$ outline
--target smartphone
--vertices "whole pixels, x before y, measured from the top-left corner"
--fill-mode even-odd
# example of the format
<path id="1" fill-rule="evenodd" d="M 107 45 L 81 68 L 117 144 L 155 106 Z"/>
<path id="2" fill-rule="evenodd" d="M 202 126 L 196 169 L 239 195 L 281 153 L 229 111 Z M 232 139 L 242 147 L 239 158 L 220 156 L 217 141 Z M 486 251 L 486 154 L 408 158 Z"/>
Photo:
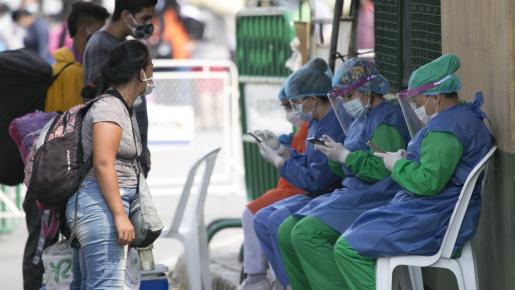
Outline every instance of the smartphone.
<path id="1" fill-rule="evenodd" d="M 322 140 L 318 139 L 315 137 L 311 137 L 307 139 L 307 141 L 315 145 L 316 144 L 324 146 L 326 146 L 324 142 Z"/>
<path id="2" fill-rule="evenodd" d="M 381 153 L 385 153 L 385 151 L 381 149 L 378 145 L 370 141 L 368 141 L 367 144 L 367 146 L 374 150 L 376 152 Z"/>
<path id="3" fill-rule="evenodd" d="M 256 136 L 256 135 L 249 131 L 249 132 L 246 133 L 248 134 L 252 137 L 259 143 L 260 143 L 263 141 Z"/>

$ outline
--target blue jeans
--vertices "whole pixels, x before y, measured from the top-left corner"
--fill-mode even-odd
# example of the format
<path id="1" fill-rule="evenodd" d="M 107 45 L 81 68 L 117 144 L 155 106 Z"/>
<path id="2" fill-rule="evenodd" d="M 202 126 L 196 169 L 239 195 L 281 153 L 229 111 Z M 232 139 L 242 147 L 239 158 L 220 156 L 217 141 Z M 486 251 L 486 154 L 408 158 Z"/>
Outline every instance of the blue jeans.
<path id="1" fill-rule="evenodd" d="M 97 181 L 92 179 L 85 179 L 78 191 L 68 201 L 66 207 L 67 226 L 71 229 L 75 226 L 76 236 L 80 244 L 80 248 L 73 248 L 73 279 L 70 289 L 90 290 L 117 289 L 124 289 L 124 278 L 126 249 L 118 243 L 118 238 L 112 213 L 105 199 Z M 136 188 L 120 188 L 123 205 L 128 214 L 130 204 L 136 193 Z M 76 199 L 78 204 L 77 209 L 77 220 L 74 226 Z"/>

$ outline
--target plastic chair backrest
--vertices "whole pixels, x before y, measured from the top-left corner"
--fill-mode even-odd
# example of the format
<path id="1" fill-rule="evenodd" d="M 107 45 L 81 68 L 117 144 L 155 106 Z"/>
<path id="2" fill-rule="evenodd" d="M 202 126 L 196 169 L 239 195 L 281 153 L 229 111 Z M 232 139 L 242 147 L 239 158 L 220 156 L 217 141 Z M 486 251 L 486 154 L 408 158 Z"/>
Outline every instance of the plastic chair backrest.
<path id="1" fill-rule="evenodd" d="M 197 219 L 203 219 L 204 203 L 207 195 L 207 191 L 218 153 L 220 152 L 220 147 L 208 153 L 195 163 L 190 170 L 174 215 L 170 228 L 167 229 L 167 235 L 178 231 L 184 217 L 185 210 L 186 210 L 195 178 L 198 170 L 201 165 L 205 162 L 204 174 L 202 180 L 198 198 L 195 211 Z"/>
<path id="2" fill-rule="evenodd" d="M 449 224 L 444 237 L 439 252 L 434 256 L 442 257 L 450 259 L 452 256 L 455 244 L 466 212 L 473 192 L 478 179 L 483 171 L 484 173 L 481 188 L 481 195 L 483 192 L 487 177 L 487 168 L 490 160 L 492 159 L 493 155 L 498 147 L 494 145 L 485 156 L 472 170 L 468 176 L 460 193 L 460 195 L 450 219 Z"/>

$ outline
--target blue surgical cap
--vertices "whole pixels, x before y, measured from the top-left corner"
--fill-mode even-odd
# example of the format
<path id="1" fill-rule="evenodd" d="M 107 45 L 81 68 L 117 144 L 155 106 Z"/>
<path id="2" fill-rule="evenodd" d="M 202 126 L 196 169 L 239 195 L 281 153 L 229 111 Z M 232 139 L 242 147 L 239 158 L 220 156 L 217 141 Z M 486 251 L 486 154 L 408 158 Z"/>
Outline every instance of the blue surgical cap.
<path id="1" fill-rule="evenodd" d="M 287 100 L 288 98 L 285 92 L 285 88 L 287 81 L 285 81 L 281 87 L 278 94 L 278 98 L 280 101 Z"/>
<path id="2" fill-rule="evenodd" d="M 298 70 L 292 74 L 286 83 L 285 92 L 289 99 L 297 99 L 312 96 L 317 96 L 326 97 L 328 92 L 332 89 L 331 82 L 332 73 L 326 61 L 320 58 L 317 58 L 310 61 L 304 65 Z"/>
<path id="3" fill-rule="evenodd" d="M 333 87 L 342 88 L 350 87 L 364 78 L 373 76 L 372 79 L 361 86 L 356 88 L 359 92 L 366 93 L 374 92 L 375 93 L 381 95 L 387 94 L 390 88 L 389 83 L 379 72 L 374 62 L 358 58 L 351 58 L 338 67 L 332 80 Z"/>

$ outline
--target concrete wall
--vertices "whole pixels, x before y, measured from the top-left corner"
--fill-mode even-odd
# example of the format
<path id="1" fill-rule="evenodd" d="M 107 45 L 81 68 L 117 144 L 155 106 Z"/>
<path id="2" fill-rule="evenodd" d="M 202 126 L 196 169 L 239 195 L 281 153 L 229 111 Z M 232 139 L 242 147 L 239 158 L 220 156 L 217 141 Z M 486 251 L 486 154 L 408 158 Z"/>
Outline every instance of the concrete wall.
<path id="1" fill-rule="evenodd" d="M 470 100 L 476 90 L 483 90 L 486 101 L 485 109 L 494 124 L 494 133 L 500 149 L 489 175 L 489 186 L 483 201 L 482 215 L 478 232 L 473 242 L 478 267 L 480 288 L 485 289 L 508 290 L 515 289 L 515 83 L 515 0 L 441 0 L 442 26 L 442 48 L 444 53 L 454 53 L 460 57 L 462 65 L 459 71 L 463 84 L 462 97 Z M 455 289 L 455 282 L 450 274 L 443 271 L 424 271 L 427 283 L 433 289 Z"/>
<path id="2" fill-rule="evenodd" d="M 451 52 L 456 54 L 460 57 L 462 65 L 458 73 L 463 82 L 462 97 L 470 98 L 475 90 L 480 89 L 484 92 L 487 100 L 486 109 L 495 125 L 495 132 L 498 143 L 504 151 L 513 151 L 513 139 L 512 122 L 512 114 L 513 72 L 512 74 L 513 60 L 511 41 L 513 30 L 510 26 L 510 21 L 508 2 L 514 2 L 510 0 L 498 0 L 494 1 L 474 0 L 441 0 L 442 26 L 442 47 L 443 53 Z"/>

